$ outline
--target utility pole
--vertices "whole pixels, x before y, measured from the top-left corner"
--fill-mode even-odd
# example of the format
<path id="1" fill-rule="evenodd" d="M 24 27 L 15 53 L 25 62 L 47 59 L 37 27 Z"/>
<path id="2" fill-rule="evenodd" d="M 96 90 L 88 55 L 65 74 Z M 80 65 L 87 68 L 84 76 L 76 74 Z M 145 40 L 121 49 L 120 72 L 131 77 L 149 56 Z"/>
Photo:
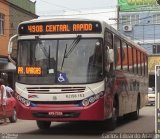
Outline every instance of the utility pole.
<path id="1" fill-rule="evenodd" d="M 120 22 L 119 23 L 120 19 L 120 15 L 119 17 L 120 10 L 120 6 L 118 4 L 116 7 L 116 13 L 117 17 L 115 18 L 109 18 L 109 20 L 115 20 L 117 23 L 117 28 L 116 26 L 117 30 L 119 30 L 119 26 Z"/>
<path id="2" fill-rule="evenodd" d="M 119 18 L 120 20 L 119 16 L 120 18 L 119 14 L 120 10 L 120 6 L 118 4 L 117 7 L 117 30 L 119 30 Z"/>

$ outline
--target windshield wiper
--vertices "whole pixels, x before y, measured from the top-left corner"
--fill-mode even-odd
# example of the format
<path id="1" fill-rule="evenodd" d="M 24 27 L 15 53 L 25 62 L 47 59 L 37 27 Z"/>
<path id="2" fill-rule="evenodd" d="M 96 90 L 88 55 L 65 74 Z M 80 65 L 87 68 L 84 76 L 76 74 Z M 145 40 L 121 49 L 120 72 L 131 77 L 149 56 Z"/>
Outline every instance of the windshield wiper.
<path id="1" fill-rule="evenodd" d="M 41 39 L 40 40 L 39 36 L 35 36 L 35 38 L 37 42 L 37 44 L 43 52 L 46 57 L 48 58 L 49 55 L 46 50 L 45 47 L 43 47 Z"/>
<path id="2" fill-rule="evenodd" d="M 63 57 L 61 67 L 61 71 L 64 63 L 64 59 L 67 58 L 68 58 L 68 57 L 72 52 L 75 48 L 81 39 L 81 35 L 78 35 L 74 40 L 70 46 L 68 47 L 70 48 L 67 53 L 67 43 L 66 46 L 65 51 Z"/>
<path id="3" fill-rule="evenodd" d="M 50 66 L 50 61 L 51 63 L 50 56 L 50 44 L 49 46 L 49 50 L 48 57 L 47 57 L 49 61 L 49 68 Z M 45 48 L 45 50 L 46 50 L 46 49 Z"/>
<path id="4" fill-rule="evenodd" d="M 64 61 L 67 48 L 67 43 L 66 45 L 65 52 L 64 53 L 62 62 L 61 67 L 61 71 L 64 63 Z"/>
<path id="5" fill-rule="evenodd" d="M 70 50 L 69 48 L 68 52 L 66 52 L 64 58 L 68 58 L 68 57 L 72 52 L 75 48 L 81 39 L 81 35 L 78 35 L 74 40 L 70 46 L 69 45 Z"/>

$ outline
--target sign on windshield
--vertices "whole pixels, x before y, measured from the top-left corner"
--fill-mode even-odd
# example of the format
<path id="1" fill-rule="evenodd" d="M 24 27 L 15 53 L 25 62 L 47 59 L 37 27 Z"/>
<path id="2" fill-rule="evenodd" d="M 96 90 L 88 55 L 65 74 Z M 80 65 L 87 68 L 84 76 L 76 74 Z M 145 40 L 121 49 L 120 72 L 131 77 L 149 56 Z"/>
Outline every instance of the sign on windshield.
<path id="1" fill-rule="evenodd" d="M 17 67 L 17 73 L 21 75 L 41 75 L 42 74 L 42 70 L 41 67 L 32 67 L 26 66 L 24 67 Z"/>

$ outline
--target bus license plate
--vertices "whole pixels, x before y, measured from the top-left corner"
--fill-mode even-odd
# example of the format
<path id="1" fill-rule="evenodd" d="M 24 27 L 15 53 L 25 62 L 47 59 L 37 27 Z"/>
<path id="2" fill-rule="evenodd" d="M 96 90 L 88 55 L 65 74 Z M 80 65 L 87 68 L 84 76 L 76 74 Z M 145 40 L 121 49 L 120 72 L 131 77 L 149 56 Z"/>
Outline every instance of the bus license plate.
<path id="1" fill-rule="evenodd" d="M 56 112 L 58 111 L 54 112 L 48 112 L 48 115 L 53 116 L 62 116 L 63 114 L 63 112 L 58 112 L 60 111 Z"/>

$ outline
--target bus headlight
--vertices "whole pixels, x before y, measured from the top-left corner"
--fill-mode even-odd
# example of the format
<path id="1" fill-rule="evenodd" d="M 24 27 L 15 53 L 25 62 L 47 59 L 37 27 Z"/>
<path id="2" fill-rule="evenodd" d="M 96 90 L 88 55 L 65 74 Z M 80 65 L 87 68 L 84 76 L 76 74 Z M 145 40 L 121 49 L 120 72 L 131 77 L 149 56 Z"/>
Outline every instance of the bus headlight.
<path id="1" fill-rule="evenodd" d="M 82 105 L 84 106 L 88 106 L 89 104 L 89 100 L 88 99 L 84 99 L 83 101 L 82 99 Z"/>
<path id="2" fill-rule="evenodd" d="M 17 94 L 16 97 L 21 103 L 28 107 L 29 105 L 30 107 L 30 101 Z"/>
<path id="3" fill-rule="evenodd" d="M 94 96 L 92 97 L 90 97 L 89 100 L 90 103 L 94 103 L 96 101 L 96 97 Z"/>
<path id="4" fill-rule="evenodd" d="M 84 106 L 88 106 L 88 105 L 93 103 L 104 96 L 104 92 L 101 92 L 97 94 L 89 97 L 83 100 L 82 99 L 81 105 Z"/>
<path id="5" fill-rule="evenodd" d="M 30 101 L 29 100 L 25 100 L 24 104 L 28 107 L 29 105 L 30 107 Z"/>

